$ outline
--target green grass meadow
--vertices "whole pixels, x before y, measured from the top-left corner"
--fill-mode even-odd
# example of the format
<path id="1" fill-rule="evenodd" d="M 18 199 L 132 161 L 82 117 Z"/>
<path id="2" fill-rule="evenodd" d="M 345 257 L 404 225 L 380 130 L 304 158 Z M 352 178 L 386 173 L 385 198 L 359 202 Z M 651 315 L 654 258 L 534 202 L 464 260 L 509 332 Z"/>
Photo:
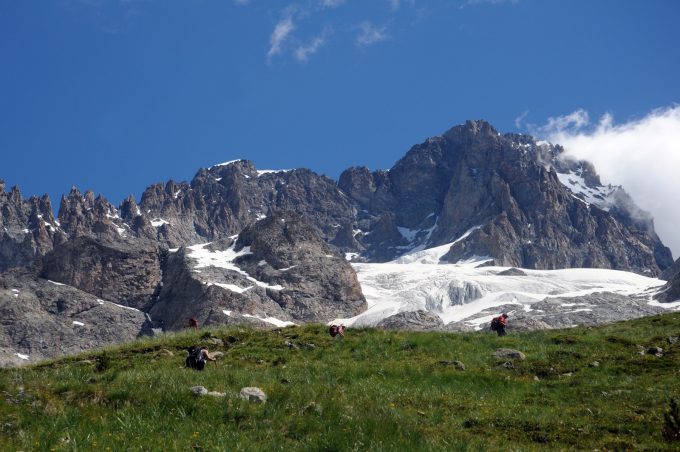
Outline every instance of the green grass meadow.
<path id="1" fill-rule="evenodd" d="M 667 338 L 680 336 L 680 314 L 670 314 L 597 327 L 508 334 L 503 339 L 486 332 L 460 334 L 399 332 L 350 328 L 343 339 L 332 339 L 323 325 L 311 325 L 266 331 L 241 328 L 201 329 L 143 339 L 132 343 L 22 368 L 0 370 L 0 450 L 198 450 L 305 450 L 316 451 L 349 450 L 680 450 L 680 442 L 666 441 L 661 434 L 671 398 L 680 399 L 680 341 L 671 344 Z M 184 368 L 185 348 L 202 344 L 225 355 L 202 372 Z M 492 353 L 500 347 L 519 349 L 528 357 L 508 369 Z M 238 392 L 245 386 L 259 386 L 268 396 L 266 404 L 259 404 L 239 399 Z M 198 385 L 227 394 L 221 398 L 194 395 L 188 388 Z M 662 357 L 638 353 L 654 345 L 665 349 Z M 462 361 L 465 371 L 445 362 Z"/>

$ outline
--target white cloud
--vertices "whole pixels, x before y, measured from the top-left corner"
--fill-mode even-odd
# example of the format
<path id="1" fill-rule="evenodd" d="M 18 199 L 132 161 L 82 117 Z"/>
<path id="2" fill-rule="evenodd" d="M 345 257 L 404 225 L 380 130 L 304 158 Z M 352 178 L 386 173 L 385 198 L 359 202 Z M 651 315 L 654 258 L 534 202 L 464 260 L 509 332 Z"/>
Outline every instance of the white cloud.
<path id="1" fill-rule="evenodd" d="M 515 4 L 519 2 L 519 0 L 467 0 L 465 4 L 462 6 L 473 6 L 481 4 L 489 4 L 494 5 L 506 3 L 513 4 Z"/>
<path id="2" fill-rule="evenodd" d="M 289 15 L 277 23 L 270 37 L 270 48 L 267 54 L 267 60 L 270 61 L 273 56 L 281 53 L 283 44 L 295 27 L 291 16 Z"/>
<path id="3" fill-rule="evenodd" d="M 380 42 L 385 41 L 389 37 L 386 31 L 386 27 L 375 27 L 372 23 L 368 22 L 364 22 L 359 25 L 359 33 L 356 39 L 356 43 L 361 46 L 368 46 Z"/>
<path id="4" fill-rule="evenodd" d="M 526 118 L 528 115 L 530 111 L 529 110 L 525 110 L 522 114 L 515 118 L 515 119 L 514 123 L 517 129 L 521 128 L 523 122 Z"/>
<path id="5" fill-rule="evenodd" d="M 345 3 L 346 0 L 321 0 L 321 3 L 322 7 L 327 8 L 332 8 L 337 7 Z"/>
<path id="6" fill-rule="evenodd" d="M 411 6 L 415 6 L 415 0 L 388 0 L 389 5 L 392 10 L 396 10 L 399 9 L 402 4 L 407 4 Z"/>
<path id="7" fill-rule="evenodd" d="M 652 213 L 655 223 L 655 228 L 664 243 L 669 246 L 676 258 L 680 255 L 680 235 L 677 231 L 680 224 L 680 130 L 680 104 L 655 110 L 643 117 L 616 125 L 611 114 L 604 114 L 596 124 L 591 125 L 588 113 L 582 109 L 565 116 L 550 118 L 545 126 L 536 129 L 534 133 L 563 146 L 568 154 L 576 158 L 591 161 L 605 183 L 621 184 L 640 207 Z"/>
<path id="8" fill-rule="evenodd" d="M 294 55 L 297 60 L 306 62 L 310 56 L 317 52 L 326 42 L 327 38 L 333 31 L 329 28 L 325 28 L 321 34 L 313 38 L 308 42 L 299 46 L 295 51 Z"/>

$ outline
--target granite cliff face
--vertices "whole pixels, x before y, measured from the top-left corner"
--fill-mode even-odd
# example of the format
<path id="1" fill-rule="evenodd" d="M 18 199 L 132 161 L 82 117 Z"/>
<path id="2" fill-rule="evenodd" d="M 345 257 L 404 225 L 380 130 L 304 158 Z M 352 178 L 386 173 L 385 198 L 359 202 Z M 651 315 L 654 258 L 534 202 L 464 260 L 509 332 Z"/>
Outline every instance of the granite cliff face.
<path id="1" fill-rule="evenodd" d="M 671 302 L 680 301 L 680 258 L 662 274 L 662 278 L 668 281 L 663 287 L 659 293 L 655 298 L 662 302 Z"/>
<path id="2" fill-rule="evenodd" d="M 315 228 L 297 213 L 289 211 L 273 212 L 266 218 L 244 229 L 236 240 L 226 239 L 209 244 L 183 247 L 169 255 L 165 268 L 162 289 L 150 312 L 152 318 L 160 320 L 166 329 L 178 329 L 186 326 L 188 318 L 195 317 L 201 325 L 257 322 L 274 325 L 299 322 L 324 322 L 340 316 L 354 316 L 367 308 L 355 271 L 344 258 L 334 253 L 322 239 Z"/>
<path id="3" fill-rule="evenodd" d="M 39 198 L 34 196 L 27 200 L 23 199 L 18 187 L 13 187 L 9 193 L 5 192 L 4 182 L 0 179 L 0 272 L 10 268 L 31 265 L 36 258 L 51 250 L 53 246 L 66 240 L 66 234 L 61 231 L 58 223 L 54 217 L 50 200 L 47 195 Z"/>
<path id="4" fill-rule="evenodd" d="M 36 277 L 18 270 L 13 270 L 0 274 L 0 367 L 32 363 L 43 359 L 57 357 L 111 344 L 132 340 L 143 334 L 149 334 L 151 330 L 144 313 L 138 310 L 119 305 L 74 288 Z"/>
<path id="5" fill-rule="evenodd" d="M 602 187 L 593 168 L 584 162 L 570 162 L 560 160 L 561 148 L 536 141 L 531 137 L 509 134 L 503 136 L 485 121 L 469 121 L 411 149 L 391 170 L 371 173 L 366 168 L 351 168 L 340 175 L 339 186 L 357 206 L 356 228 L 360 231 L 356 237 L 367 261 L 386 261 L 410 251 L 450 244 L 450 251 L 442 259 L 452 262 L 483 256 L 492 257 L 497 265 L 542 269 L 589 267 L 620 269 L 656 276 L 672 263 L 671 254 L 654 233 L 651 218 L 634 219 L 630 212 L 632 202 L 623 191 L 615 187 Z"/>

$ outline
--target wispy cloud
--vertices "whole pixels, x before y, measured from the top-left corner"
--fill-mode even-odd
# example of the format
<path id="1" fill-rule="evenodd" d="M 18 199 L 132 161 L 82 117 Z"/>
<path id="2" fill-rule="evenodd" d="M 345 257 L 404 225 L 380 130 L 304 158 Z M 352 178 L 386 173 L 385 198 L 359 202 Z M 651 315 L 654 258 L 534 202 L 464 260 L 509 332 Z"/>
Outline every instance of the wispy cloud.
<path id="1" fill-rule="evenodd" d="M 292 16 L 288 15 L 277 23 L 270 37 L 270 47 L 267 56 L 267 61 L 270 62 L 272 57 L 282 52 L 282 46 L 294 29 L 295 27 Z"/>
<path id="2" fill-rule="evenodd" d="M 310 56 L 317 52 L 326 42 L 329 35 L 332 34 L 332 30 L 327 26 L 320 35 L 316 36 L 306 43 L 302 44 L 295 49 L 294 55 L 297 60 L 300 61 L 306 62 Z"/>
<path id="3" fill-rule="evenodd" d="M 334 8 L 339 6 L 345 3 L 346 0 L 321 0 L 321 6 L 325 8 Z"/>
<path id="4" fill-rule="evenodd" d="M 654 218 L 657 232 L 666 245 L 671 248 L 676 259 L 680 253 L 680 235 L 677 230 L 680 219 L 680 178 L 677 173 L 680 168 L 680 105 L 655 110 L 643 117 L 616 125 L 611 114 L 604 114 L 596 124 L 591 124 L 587 111 L 580 109 L 568 115 L 548 119 L 546 125 L 536 128 L 533 132 L 553 142 L 564 146 L 567 154 L 576 158 L 591 161 L 605 183 L 621 184 L 641 208 L 651 212 Z"/>
<path id="5" fill-rule="evenodd" d="M 494 5 L 507 3 L 508 4 L 516 4 L 520 1 L 518 0 L 467 0 L 463 6 L 473 6 L 483 4 L 487 4 Z"/>
<path id="6" fill-rule="evenodd" d="M 237 5 L 246 5 L 250 3 L 252 1 L 250 0 L 233 0 L 233 3 Z"/>
<path id="7" fill-rule="evenodd" d="M 391 9 L 395 11 L 397 10 L 403 5 L 415 6 L 415 0 L 387 0 Z"/>
<path id="8" fill-rule="evenodd" d="M 517 117 L 515 118 L 514 123 L 516 128 L 519 129 L 521 128 L 523 122 L 526 118 L 528 115 L 530 111 L 529 110 L 525 110 L 524 112 Z"/>
<path id="9" fill-rule="evenodd" d="M 356 43 L 361 46 L 367 46 L 371 45 L 387 40 L 389 36 L 386 31 L 386 26 L 378 27 L 374 26 L 371 22 L 364 22 L 359 25 L 359 33 L 356 39 Z"/>

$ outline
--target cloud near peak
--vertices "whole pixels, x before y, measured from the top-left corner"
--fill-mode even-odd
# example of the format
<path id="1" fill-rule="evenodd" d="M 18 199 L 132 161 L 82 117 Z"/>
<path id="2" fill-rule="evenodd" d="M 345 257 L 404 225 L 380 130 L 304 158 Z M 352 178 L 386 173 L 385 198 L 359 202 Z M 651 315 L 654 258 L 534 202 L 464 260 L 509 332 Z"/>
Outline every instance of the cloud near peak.
<path id="1" fill-rule="evenodd" d="M 359 25 L 359 34 L 357 35 L 356 42 L 359 46 L 367 46 L 381 42 L 387 40 L 389 36 L 386 31 L 386 27 L 377 27 L 370 22 L 364 22 Z"/>
<path id="2" fill-rule="evenodd" d="M 612 114 L 606 113 L 593 125 L 587 111 L 580 109 L 567 115 L 549 118 L 544 126 L 534 128 L 531 133 L 564 146 L 567 155 L 592 162 L 604 182 L 623 186 L 640 207 L 652 213 L 656 230 L 663 242 L 670 247 L 676 259 L 680 253 L 680 236 L 677 232 L 680 220 L 680 142 L 680 104 L 654 110 L 643 117 L 617 124 Z"/>

